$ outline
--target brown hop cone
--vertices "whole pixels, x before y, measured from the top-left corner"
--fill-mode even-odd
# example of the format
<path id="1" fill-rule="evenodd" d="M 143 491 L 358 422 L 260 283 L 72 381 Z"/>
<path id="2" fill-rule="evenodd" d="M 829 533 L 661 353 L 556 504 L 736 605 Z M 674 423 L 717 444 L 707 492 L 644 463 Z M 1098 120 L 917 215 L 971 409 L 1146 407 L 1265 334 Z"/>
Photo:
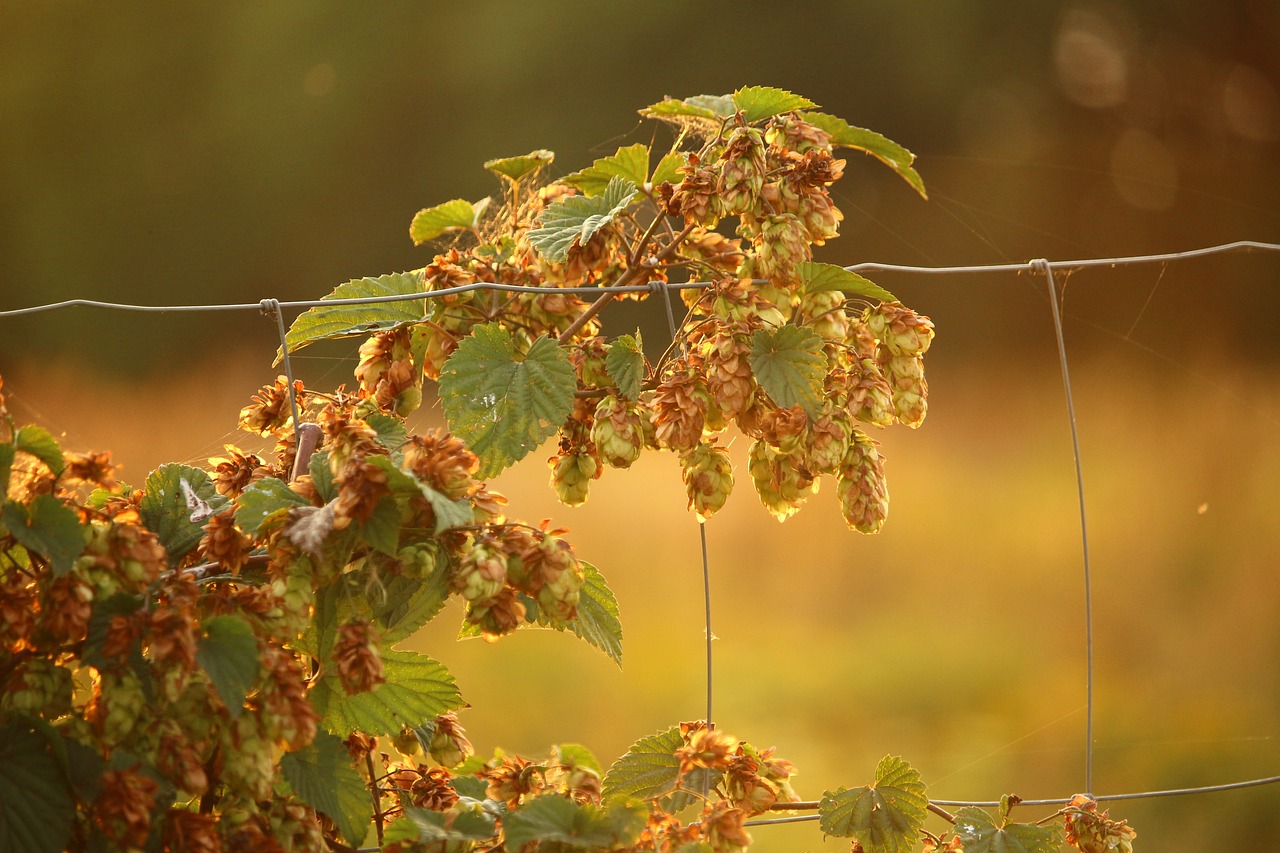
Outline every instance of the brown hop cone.
<path id="1" fill-rule="evenodd" d="M 425 324 L 426 344 L 423 354 L 422 372 L 425 377 L 434 381 L 438 381 L 445 363 L 456 349 L 464 335 L 463 331 L 454 331 L 438 325 Z"/>
<path id="2" fill-rule="evenodd" d="M 726 800 L 706 805 L 701 817 L 704 835 L 713 853 L 744 853 L 753 842 L 744 825 L 748 815 L 741 809 L 731 806 Z"/>
<path id="3" fill-rule="evenodd" d="M 691 729 L 685 733 L 684 744 L 676 750 L 675 756 L 679 761 L 679 771 L 682 776 L 696 769 L 704 768 L 716 770 L 725 770 L 730 767 L 733 757 L 739 746 L 738 739 L 720 730 L 704 726 Z"/>
<path id="4" fill-rule="evenodd" d="M 799 311 L 806 325 L 826 340 L 843 343 L 848 334 L 848 317 L 844 308 L 845 296 L 839 291 L 821 291 L 802 295 L 800 300 Z"/>
<path id="5" fill-rule="evenodd" d="M 749 408 L 753 403 L 757 386 L 749 362 L 751 349 L 750 334 L 751 324 L 739 322 L 721 324 L 717 332 L 702 342 L 706 375 L 707 390 L 720 409 L 725 418 L 735 419 Z"/>
<path id="6" fill-rule="evenodd" d="M 416 410 L 423 400 L 420 384 L 420 373 L 409 359 L 403 359 L 392 363 L 379 379 L 370 396 L 374 403 L 381 411 L 404 417 Z"/>
<path id="7" fill-rule="evenodd" d="M 814 474 L 808 470 L 802 457 L 802 448 L 795 454 L 780 453 L 764 440 L 758 440 L 752 444 L 749 454 L 749 470 L 757 493 L 766 509 L 780 521 L 784 521 L 798 510 L 800 503 L 817 490 L 817 481 Z"/>
<path id="8" fill-rule="evenodd" d="M 806 454 L 810 468 L 813 472 L 825 474 L 835 474 L 840 467 L 847 452 L 853 429 L 849 417 L 845 412 L 823 413 L 808 431 L 808 444 Z"/>
<path id="9" fill-rule="evenodd" d="M 563 449 L 547 461 L 552 470 L 551 484 L 559 500 L 567 506 L 579 506 L 587 500 L 591 481 L 599 477 L 602 472 L 599 459 L 594 455 L 591 448 L 579 446 Z"/>
<path id="10" fill-rule="evenodd" d="M 473 490 L 476 484 L 474 476 L 479 469 L 479 458 L 468 449 L 462 440 L 441 429 L 429 429 L 424 434 L 412 436 L 404 447 L 404 467 L 419 479 L 453 500 L 467 497 Z"/>
<path id="11" fill-rule="evenodd" d="M 333 650 L 333 659 L 337 667 L 337 674 L 344 689 L 349 695 L 367 692 L 386 680 L 377 644 L 369 622 L 361 620 L 351 620 L 339 627 Z"/>
<path id="12" fill-rule="evenodd" d="M 78 642 L 86 637 L 95 593 L 93 587 L 72 573 L 53 579 L 45 589 L 39 613 L 39 625 L 60 643 L 67 644 Z"/>
<path id="13" fill-rule="evenodd" d="M 865 309 L 863 321 L 882 346 L 895 356 L 923 356 L 928 349 L 934 336 L 934 327 L 931 320 L 897 302 L 887 302 Z"/>
<path id="14" fill-rule="evenodd" d="M 198 545 L 199 552 L 208 561 L 217 563 L 229 573 L 238 574 L 241 568 L 247 563 L 252 543 L 251 538 L 239 530 L 235 525 L 234 510 L 228 510 L 211 517 L 204 527 L 205 532 Z"/>
<path id="15" fill-rule="evenodd" d="M 92 807 L 94 822 L 119 849 L 140 848 L 145 845 L 150 831 L 152 814 L 159 783 L 135 768 L 125 770 L 110 770 L 103 773 L 100 782 L 100 792 Z"/>
<path id="16" fill-rule="evenodd" d="M 31 715 L 56 718 L 71 711 L 73 683 L 70 670 L 53 663 L 47 658 L 35 657 L 26 659 L 7 675 L 3 691 L 0 695 L 0 710 L 11 711 Z"/>
<path id="17" fill-rule="evenodd" d="M 783 454 L 795 454 L 803 450 L 809 442 L 808 429 L 808 416 L 801 406 L 797 405 L 785 409 L 775 408 L 762 415 L 760 419 L 761 438 L 776 451 Z"/>
<path id="18" fill-rule="evenodd" d="M 204 814 L 186 809 L 171 808 L 165 818 L 164 838 L 166 849 L 191 853 L 222 853 L 221 837 L 218 831 L 218 818 L 213 815 Z"/>
<path id="19" fill-rule="evenodd" d="M 370 518 L 381 499 L 390 492 L 388 472 L 369 461 L 360 461 L 346 466 L 335 481 L 339 489 L 337 498 L 333 508 L 333 529 L 344 530 L 353 521 L 363 522 Z"/>
<path id="20" fill-rule="evenodd" d="M 837 494 L 841 503 L 843 517 L 851 528 L 863 533 L 869 534 L 878 532 L 887 518 L 889 499 L 884 471 L 884 460 L 879 452 L 877 443 L 855 428 L 849 449 L 837 478 Z"/>
<path id="21" fill-rule="evenodd" d="M 615 468 L 627 468 L 638 459 L 644 445 L 643 417 L 639 405 L 610 394 L 602 399 L 596 408 L 591 433 L 591 439 L 603 461 Z"/>
<path id="22" fill-rule="evenodd" d="M 691 259 L 700 261 L 720 273 L 731 273 L 737 268 L 743 257 L 740 239 L 730 238 L 722 234 L 699 227 L 687 237 L 682 249 L 682 254 Z M 700 295 L 697 290 L 690 289 L 681 291 L 682 296 L 686 295 L 695 299 Z"/>
<path id="23" fill-rule="evenodd" d="M 725 505 L 734 483 L 733 472 L 727 450 L 716 445 L 703 443 L 690 452 L 681 456 L 682 478 L 686 487 L 689 500 L 688 508 L 703 522 Z"/>
<path id="24" fill-rule="evenodd" d="M 452 785 L 452 775 L 442 767 L 420 767 L 418 776 L 411 784 L 409 791 L 409 799 L 416 806 L 438 812 L 445 812 L 457 802 L 459 797 Z"/>
<path id="25" fill-rule="evenodd" d="M 63 455 L 66 464 L 61 476 L 64 482 L 81 482 L 94 484 L 109 490 L 116 485 L 115 471 L 118 466 L 111 465 L 110 452 L 93 453 L 81 453 L 66 451 Z"/>
<path id="26" fill-rule="evenodd" d="M 795 214 L 782 213 L 762 217 L 760 234 L 753 243 L 755 271 L 758 276 L 772 282 L 792 284 L 798 281 L 796 266 L 812 258 L 809 234 L 803 223 Z"/>
<path id="27" fill-rule="evenodd" d="M 650 404 L 657 441 L 662 447 L 677 451 L 691 451 L 701 439 L 705 423 L 706 404 L 708 393 L 698 371 L 687 366 L 674 370 L 660 383 Z"/>
<path id="28" fill-rule="evenodd" d="M 233 445 L 225 445 L 226 457 L 209 457 L 208 462 L 214 473 L 214 486 L 220 494 L 232 498 L 238 497 L 251 482 L 267 474 L 263 459 L 255 454 L 245 454 Z"/>
<path id="29" fill-rule="evenodd" d="M 505 802 L 511 808 L 517 807 L 523 799 L 535 795 L 547 787 L 545 780 L 545 767 L 537 765 L 522 757 L 512 755 L 503 757 L 496 766 L 486 768 L 481 774 L 488 782 L 486 795 L 489 799 Z"/>
<path id="30" fill-rule="evenodd" d="M 785 114 L 771 119 L 765 135 L 766 141 L 771 145 L 784 150 L 802 153 L 815 149 L 827 152 L 831 152 L 831 137 L 827 132 L 793 114 Z"/>
<path id="31" fill-rule="evenodd" d="M 362 390 L 368 395 L 372 395 L 380 379 L 393 363 L 410 359 L 410 344 L 408 327 L 386 332 L 376 333 L 360 345 L 359 350 L 360 359 L 353 372 Z"/>
<path id="32" fill-rule="evenodd" d="M 1137 833 L 1123 820 L 1111 820 L 1108 811 L 1099 812 L 1096 801 L 1087 795 L 1077 794 L 1068 802 L 1065 813 L 1066 841 L 1082 853 L 1133 853 L 1132 842 Z"/>
<path id="33" fill-rule="evenodd" d="M 264 732 L 272 740 L 286 744 L 291 749 L 298 749 L 311 743 L 317 731 L 318 715 L 307 697 L 307 673 L 303 672 L 302 665 L 294 655 L 274 644 L 266 644 L 260 650 L 262 669 L 267 675 L 261 680 L 257 698 Z"/>
<path id="34" fill-rule="evenodd" d="M 891 356 L 885 359 L 885 352 L 879 362 L 882 370 L 892 389 L 892 400 L 894 415 L 898 421 L 912 428 L 921 426 L 927 413 L 927 403 L 928 387 L 924 377 L 923 359 L 918 356 Z"/>
<path id="35" fill-rule="evenodd" d="M 784 324 L 789 316 L 789 293 L 784 300 L 787 311 L 783 311 L 777 303 L 768 300 L 751 278 L 734 276 L 716 282 L 710 292 L 712 299 L 708 313 L 730 323 L 746 323 L 749 330 L 763 326 L 772 327 Z"/>
<path id="36" fill-rule="evenodd" d="M 839 223 L 844 220 L 844 215 L 833 203 L 829 193 L 825 188 L 807 188 L 800 196 L 796 214 L 813 244 L 824 245 L 826 241 L 838 236 Z"/>
<path id="37" fill-rule="evenodd" d="M 265 436 L 291 421 L 292 417 L 288 381 L 285 376 L 278 376 L 272 385 L 263 386 L 253 398 L 251 404 L 240 411 L 239 426 L 246 431 Z M 294 388 L 299 409 L 305 405 L 306 397 L 302 381 L 294 381 Z"/>
<path id="38" fill-rule="evenodd" d="M 469 602 L 484 602 L 495 597 L 506 586 L 508 557 L 497 540 L 486 537 L 476 543 L 464 554 L 452 579 L 451 588 Z"/>
<path id="39" fill-rule="evenodd" d="M 427 748 L 431 758 L 446 768 L 456 767 L 474 753 L 474 748 L 465 735 L 465 731 L 458 721 L 456 713 L 449 712 L 436 718 L 433 724 L 433 731 Z"/>
<path id="40" fill-rule="evenodd" d="M 715 228 L 724 212 L 722 200 L 717 191 L 719 176 L 716 170 L 700 164 L 696 155 L 690 154 L 688 164 L 679 170 L 685 176 L 680 184 L 673 189 L 667 208 L 669 214 L 684 217 L 687 224 L 694 224 L 709 229 Z"/>
<path id="41" fill-rule="evenodd" d="M 869 358 L 861 358 L 856 365 L 850 367 L 847 376 L 847 410 L 855 419 L 876 426 L 889 426 L 894 420 L 893 388 L 876 360 Z"/>
<path id="42" fill-rule="evenodd" d="M 758 129 L 747 126 L 739 126 L 731 132 L 722 155 L 716 189 L 723 212 L 727 215 L 755 214 L 767 169 L 763 136 Z"/>
<path id="43" fill-rule="evenodd" d="M 37 591 L 34 582 L 14 567 L 10 567 L 0 579 L 0 636 L 4 641 L 6 649 L 11 652 L 18 652 L 27 646 L 27 641 L 34 628 L 37 609 Z M 90 609 L 91 616 L 91 603 L 85 602 Z M 84 623 L 87 631 L 87 616 Z"/>
<path id="44" fill-rule="evenodd" d="M 469 604 L 466 615 L 467 621 L 478 626 L 486 639 L 492 640 L 515 631 L 525 620 L 526 610 L 525 605 L 516 598 L 515 591 L 508 587 L 500 591 L 496 596 L 483 602 Z"/>

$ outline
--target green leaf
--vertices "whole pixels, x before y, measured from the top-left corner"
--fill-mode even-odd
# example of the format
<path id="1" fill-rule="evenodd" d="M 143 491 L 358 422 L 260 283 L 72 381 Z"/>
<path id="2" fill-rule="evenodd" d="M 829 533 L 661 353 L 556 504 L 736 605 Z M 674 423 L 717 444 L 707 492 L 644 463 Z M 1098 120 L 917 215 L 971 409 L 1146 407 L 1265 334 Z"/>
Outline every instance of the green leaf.
<path id="1" fill-rule="evenodd" d="M 862 276 L 836 265 L 809 261 L 798 264 L 796 268 L 803 284 L 805 293 L 813 293 L 829 291 L 837 291 L 887 302 L 898 301 L 894 295 Z"/>
<path id="2" fill-rule="evenodd" d="M 278 478 L 266 477 L 252 482 L 235 500 L 237 507 L 235 518 L 237 524 L 247 535 L 256 536 L 269 522 L 281 520 L 292 507 L 312 507 L 311 502 L 290 488 L 288 484 Z"/>
<path id="3" fill-rule="evenodd" d="M 618 604 L 615 596 L 596 567 L 583 561 L 584 579 L 577 608 L 577 617 L 567 622 L 557 622 L 541 614 L 537 621 L 537 625 L 561 631 L 569 630 L 589 644 L 603 651 L 620 666 L 622 662 L 622 629 Z"/>
<path id="4" fill-rule="evenodd" d="M 677 790 L 680 780 L 680 762 L 675 753 L 685 744 L 679 726 L 636 741 L 626 753 L 614 762 L 602 781 L 602 796 L 652 800 L 670 796 L 671 801 L 667 810 L 675 813 L 693 801 L 692 795 Z M 721 773 L 699 768 L 683 776 L 683 789 L 696 791 L 710 790 L 717 784 Z"/>
<path id="5" fill-rule="evenodd" d="M 360 775 L 353 766 L 349 753 L 339 738 L 326 732 L 318 732 L 311 745 L 285 754 L 280 759 L 281 773 L 297 797 L 304 803 L 332 819 L 350 846 L 357 846 L 365 838 L 371 818 L 371 800 L 369 791 Z"/>
<path id="6" fill-rule="evenodd" d="M 14 853 L 59 853 L 68 845 L 74 813 L 73 799 L 46 738 L 15 721 L 0 729 L 0 849 Z"/>
<path id="7" fill-rule="evenodd" d="M 612 178 L 619 177 L 627 181 L 636 188 L 642 189 L 648 178 L 649 148 L 640 142 L 632 145 L 619 148 L 615 154 L 595 160 L 592 166 L 564 177 L 563 181 L 579 188 L 588 196 L 597 196 L 605 192 Z"/>
<path id="8" fill-rule="evenodd" d="M 399 549 L 400 511 L 393 496 L 385 495 L 378 501 L 369 517 L 360 523 L 360 538 L 376 551 L 393 556 Z"/>
<path id="9" fill-rule="evenodd" d="M 563 766 L 571 769 L 584 768 L 592 771 L 598 775 L 603 775 L 603 769 L 598 760 L 590 749 L 580 744 L 569 743 L 556 745 L 552 749 L 553 760 Z"/>
<path id="10" fill-rule="evenodd" d="M 48 558 L 53 575 L 60 576 L 70 569 L 74 560 L 84 551 L 86 545 L 78 514 L 50 494 L 37 495 L 27 507 L 15 501 L 5 502 L 0 517 L 11 535 L 23 546 Z"/>
<path id="11" fill-rule="evenodd" d="M 819 806 L 820 824 L 823 833 L 843 837 L 855 837 L 871 853 L 910 853 L 915 850 L 919 831 L 927 815 L 926 787 L 915 769 L 898 757 L 887 756 L 879 762 L 872 785 L 851 790 L 841 788 L 834 792 L 826 792 Z"/>
<path id="12" fill-rule="evenodd" d="M 564 262 L 572 245 L 585 245 L 599 230 L 607 225 L 631 204 L 638 191 L 631 182 L 620 176 L 611 177 L 603 193 L 597 196 L 570 196 L 561 198 L 544 210 L 539 219 L 540 227 L 527 232 L 528 240 L 551 262 Z"/>
<path id="13" fill-rule="evenodd" d="M 818 417 L 821 409 L 823 382 L 827 372 L 827 362 L 823 350 L 823 340 L 814 330 L 792 325 L 785 325 L 774 329 L 759 329 L 752 335 L 752 349 L 748 359 L 757 381 L 774 403 L 783 408 L 800 405 L 813 420 Z"/>
<path id="14" fill-rule="evenodd" d="M 474 203 L 469 202 L 464 199 L 456 199 L 420 210 L 413 218 L 409 231 L 410 236 L 416 246 L 437 238 L 448 231 L 475 228 L 488 205 L 490 200 L 486 198 Z"/>
<path id="15" fill-rule="evenodd" d="M 851 125 L 837 117 L 818 112 L 804 112 L 800 117 L 830 134 L 833 146 L 854 148 L 870 154 L 892 168 L 922 196 L 927 199 L 927 194 L 922 179 L 912 166 L 916 156 L 905 148 L 878 133 Z"/>
<path id="16" fill-rule="evenodd" d="M 195 547 L 204 534 L 203 526 L 209 517 L 222 511 L 231 503 L 226 497 L 218 493 L 214 484 L 205 471 L 190 466 L 171 463 L 163 465 L 151 472 L 144 483 L 140 511 L 143 524 L 157 535 L 160 542 L 166 549 L 171 562 L 177 561 Z"/>
<path id="17" fill-rule="evenodd" d="M 329 465 L 329 452 L 321 451 L 314 454 L 311 459 L 308 468 L 314 486 L 321 500 L 327 503 L 337 497 L 338 489 L 334 482 L 334 476 Z"/>
<path id="18" fill-rule="evenodd" d="M 674 151 L 664 155 L 655 169 L 651 182 L 654 188 L 668 181 L 677 185 L 682 178 L 679 169 L 687 164 L 687 155 L 681 152 Z"/>
<path id="19" fill-rule="evenodd" d="M 1058 853 L 1061 843 L 1059 825 L 1037 826 L 1033 824 L 1001 822 L 999 827 L 985 810 L 974 807 L 963 807 L 956 814 L 955 828 L 964 845 L 964 853 Z"/>
<path id="20" fill-rule="evenodd" d="M 111 620 L 116 616 L 126 616 L 136 613 L 144 607 L 142 597 L 123 593 L 117 593 L 109 597 L 95 599 L 92 606 L 82 658 L 85 663 L 102 669 L 110 662 L 101 654 Z M 134 644 L 136 650 L 140 652 L 141 638 L 137 638 Z"/>
<path id="21" fill-rule="evenodd" d="M 260 669 L 257 641 L 250 625 L 238 616 L 225 615 L 212 617 L 203 622 L 204 634 L 198 641 L 196 659 L 208 675 L 219 696 L 233 718 L 238 716 L 243 707 L 246 696 L 258 677 Z"/>
<path id="22" fill-rule="evenodd" d="M 58 443 L 48 431 L 38 426 L 28 425 L 18 429 L 14 436 L 14 446 L 17 451 L 25 452 L 41 460 L 50 470 L 55 475 L 60 475 L 65 467 L 65 461 Z"/>
<path id="23" fill-rule="evenodd" d="M 398 734 L 403 727 L 416 727 L 464 704 L 452 677 L 444 666 L 428 657 L 413 652 L 383 649 L 381 655 L 387 681 L 370 691 L 348 696 L 335 675 L 325 675 L 312 689 L 309 695 L 325 729 L 345 738 L 355 729 L 374 736 Z"/>
<path id="24" fill-rule="evenodd" d="M 483 164 L 485 169 L 507 178 L 515 182 L 553 162 L 555 156 L 553 151 L 539 149 L 524 155 L 489 160 Z"/>
<path id="25" fill-rule="evenodd" d="M 438 388 L 451 433 L 461 438 L 480 459 L 479 478 L 486 479 L 527 455 L 555 431 L 571 413 L 577 377 L 563 349 L 547 336 L 534 341 L 527 354 L 520 355 L 510 334 L 496 323 L 476 326 L 471 335 L 464 339 L 444 365 Z"/>
<path id="26" fill-rule="evenodd" d="M 383 643 L 391 645 L 409 636 L 436 616 L 447 602 L 449 591 L 448 566 L 446 560 L 440 559 L 432 574 L 424 580 L 401 575 L 392 577 L 384 583 L 385 597 L 382 602 L 372 608 L 372 615 L 379 625 Z"/>
<path id="27" fill-rule="evenodd" d="M 0 499 L 6 498 L 8 491 L 8 486 L 13 462 L 14 462 L 16 450 L 12 443 L 0 443 Z"/>
<path id="28" fill-rule="evenodd" d="M 538 842 L 545 846 L 558 845 L 563 849 L 578 850 L 606 850 L 633 843 L 647 822 L 648 808 L 639 803 L 610 803 L 600 807 L 589 804 L 581 805 L 561 796 L 551 794 L 537 797 L 507 815 L 503 820 L 506 848 L 519 851 L 527 844 Z"/>
<path id="29" fill-rule="evenodd" d="M 736 109 L 744 113 L 744 119 L 749 123 L 755 123 L 776 115 L 816 107 L 817 105 L 808 99 L 780 89 L 769 87 L 752 86 L 741 88 L 734 92 L 732 101 Z"/>
<path id="30" fill-rule="evenodd" d="M 605 359 L 605 367 L 610 377 L 617 386 L 622 397 L 633 401 L 638 399 L 645 373 L 645 362 L 639 330 L 635 336 L 621 335 L 610 344 Z"/>
<path id="31" fill-rule="evenodd" d="M 685 117 L 718 120 L 732 116 L 736 111 L 732 96 L 728 95 L 713 96 L 709 95 L 696 95 L 682 100 L 667 98 L 662 101 L 640 110 L 641 115 L 660 118 L 669 117 Z"/>
<path id="32" fill-rule="evenodd" d="M 386 844 L 409 841 L 422 844 L 483 841 L 497 835 L 496 817 L 486 809 L 469 809 L 452 816 L 446 828 L 446 814 L 408 806 L 404 810 L 405 817 L 389 826 L 383 836 Z"/>
<path id="33" fill-rule="evenodd" d="M 295 352 L 316 341 L 361 335 L 376 331 L 384 331 L 422 322 L 426 314 L 426 299 L 419 298 L 369 304 L 343 304 L 310 308 L 293 321 L 285 338 L 289 352 Z M 421 269 L 409 272 L 357 279 L 342 284 L 321 299 L 325 301 L 401 296 L 424 292 L 426 288 Z M 275 363 L 280 361 L 279 352 Z"/>
<path id="34" fill-rule="evenodd" d="M 472 506 L 466 499 L 453 500 L 426 484 L 418 480 L 418 488 L 427 499 L 435 514 L 436 520 L 434 532 L 438 534 L 452 528 L 472 523 L 474 519 Z"/>
<path id="35" fill-rule="evenodd" d="M 407 440 L 408 432 L 404 419 L 378 412 L 374 412 L 365 418 L 366 423 L 375 431 L 377 442 L 390 452 L 394 453 L 400 450 Z"/>

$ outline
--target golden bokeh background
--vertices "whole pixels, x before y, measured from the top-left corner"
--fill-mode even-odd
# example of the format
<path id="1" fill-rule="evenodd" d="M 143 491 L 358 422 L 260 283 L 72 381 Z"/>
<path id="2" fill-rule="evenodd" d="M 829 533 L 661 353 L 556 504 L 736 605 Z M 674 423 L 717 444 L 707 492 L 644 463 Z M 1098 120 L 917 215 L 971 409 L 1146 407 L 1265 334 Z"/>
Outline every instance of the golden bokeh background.
<path id="1" fill-rule="evenodd" d="M 80 296 L 151 304 L 316 298 L 348 278 L 422 266 L 430 257 L 405 235 L 413 211 L 440 201 L 496 192 L 482 160 L 552 147 L 559 175 L 656 132 L 632 111 L 657 99 L 760 84 L 786 87 L 914 149 L 932 198 L 925 203 L 878 163 L 853 157 L 835 195 L 847 219 L 822 260 L 952 264 L 1131 255 L 1280 235 L 1280 9 L 1270 2 L 814 3 L 400 3 L 358 6 L 329 2 L 142 4 L 108 10 L 82 3 L 0 3 L 0 310 Z M 881 755 L 902 754 L 943 799 L 1066 797 L 1084 787 L 1084 594 L 1071 442 L 1044 280 L 1028 272 L 936 277 L 872 275 L 939 327 L 929 357 L 930 415 L 922 429 L 883 432 L 893 506 L 884 533 L 868 538 L 845 530 L 830 483 L 782 526 L 758 505 L 742 465 L 730 504 L 708 524 L 715 644 L 715 718 L 726 730 L 795 761 L 802 795 L 866 783 Z M 1082 448 L 1093 573 L 1096 697 L 1094 790 L 1109 793 L 1211 784 L 1280 773 L 1280 396 L 1277 255 L 1251 253 L 1060 276 Z M 673 457 L 650 453 L 628 472 L 608 471 L 577 510 L 555 504 L 542 450 L 498 478 L 515 516 L 570 526 L 579 554 L 603 570 L 623 607 L 625 668 L 567 636 L 530 630 L 493 645 L 453 639 L 461 611 L 451 608 L 412 642 L 450 666 L 472 706 L 462 718 L 476 746 L 539 754 L 555 741 L 582 741 L 608 762 L 639 737 L 705 713 L 701 551 Z M 132 315 L 80 308 L 0 321 L 0 373 L 14 414 L 54 429 L 69 448 L 110 448 L 131 483 L 165 460 L 200 463 L 234 440 L 236 412 L 274 372 L 275 327 L 256 313 Z M 1280 788 L 1115 804 L 1148 851 L 1266 850 L 1280 831 Z M 302 352 L 296 368 L 316 388 L 351 380 L 353 341 Z M 848 845 L 805 825 L 756 829 L 762 851 L 844 851 Z M 666 321 L 657 305 L 605 314 L 611 332 L 643 328 L 649 345 L 661 347 Z M 426 407 L 417 422 L 439 423 L 438 408 Z"/>

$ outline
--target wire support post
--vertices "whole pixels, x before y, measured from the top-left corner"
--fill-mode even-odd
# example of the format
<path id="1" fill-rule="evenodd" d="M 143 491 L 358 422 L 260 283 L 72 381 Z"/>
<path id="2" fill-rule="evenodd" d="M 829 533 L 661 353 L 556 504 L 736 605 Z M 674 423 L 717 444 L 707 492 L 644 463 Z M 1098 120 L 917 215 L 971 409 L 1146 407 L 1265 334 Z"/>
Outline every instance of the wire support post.
<path id="1" fill-rule="evenodd" d="M 260 301 L 260 310 L 263 315 L 275 320 L 280 342 L 281 359 L 286 376 L 295 440 L 295 461 L 302 448 L 303 438 L 300 429 L 300 413 L 287 340 L 287 334 L 279 300 L 272 298 L 267 298 Z"/>
<path id="2" fill-rule="evenodd" d="M 1089 540 L 1080 443 L 1057 287 L 1052 266 L 1045 258 L 1030 261 L 1031 270 L 1045 275 L 1062 376 L 1073 450 L 1080 521 L 1084 590 L 1086 665 L 1086 734 L 1085 757 L 1085 793 L 1091 795 L 1093 779 L 1094 674 L 1093 661 L 1093 629 Z"/>

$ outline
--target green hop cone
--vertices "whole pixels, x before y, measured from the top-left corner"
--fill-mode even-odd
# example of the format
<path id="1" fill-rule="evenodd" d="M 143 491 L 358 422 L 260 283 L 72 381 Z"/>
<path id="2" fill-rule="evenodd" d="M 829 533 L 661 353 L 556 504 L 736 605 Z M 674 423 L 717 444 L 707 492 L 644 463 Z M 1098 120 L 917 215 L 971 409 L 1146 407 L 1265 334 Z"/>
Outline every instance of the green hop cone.
<path id="1" fill-rule="evenodd" d="M 816 473 L 833 474 L 837 472 L 847 452 L 853 428 L 846 413 L 841 411 L 823 415 L 809 428 L 807 455 L 810 469 Z"/>
<path id="2" fill-rule="evenodd" d="M 765 508 L 780 521 L 784 521 L 798 510 L 801 503 L 811 494 L 817 491 L 818 482 L 804 463 L 801 453 L 782 453 L 763 440 L 756 440 L 749 451 L 749 470 L 758 495 Z"/>
<path id="3" fill-rule="evenodd" d="M 934 327 L 931 320 L 897 302 L 888 302 L 866 309 L 862 319 L 884 348 L 896 356 L 922 356 L 928 349 L 934 336 Z"/>
<path id="4" fill-rule="evenodd" d="M 923 359 L 918 356 L 893 356 L 885 359 L 882 353 L 881 366 L 892 390 L 892 403 L 894 416 L 901 423 L 912 428 L 917 428 L 922 425 L 927 413 L 927 401 L 928 389 L 924 374 Z"/>
<path id="5" fill-rule="evenodd" d="M 878 450 L 877 443 L 859 430 L 855 429 L 849 448 L 837 477 L 837 494 L 841 503 L 843 517 L 851 528 L 863 533 L 869 534 L 878 532 L 887 518 L 889 499 L 884 471 L 884 460 Z"/>
<path id="6" fill-rule="evenodd" d="M 644 445 L 644 419 L 641 414 L 639 405 L 611 395 L 604 398 L 596 409 L 591 436 L 601 460 L 615 468 L 627 468 L 638 459 Z"/>
<path id="7" fill-rule="evenodd" d="M 688 507 L 700 521 L 705 521 L 723 507 L 734 485 L 733 472 L 727 449 L 711 444 L 699 444 L 696 448 L 681 457 L 682 475 L 689 499 Z"/>
<path id="8" fill-rule="evenodd" d="M 839 342 L 844 342 L 848 331 L 848 318 L 844 309 L 845 295 L 839 291 L 821 291 L 805 294 L 801 297 L 799 309 L 808 326 L 825 340 Z"/>
<path id="9" fill-rule="evenodd" d="M 583 447 L 560 452 L 548 460 L 552 471 L 551 484 L 559 500 L 567 506 L 579 506 L 587 500 L 590 484 L 593 479 L 598 478 L 602 470 L 599 461 L 594 455 Z"/>
<path id="10" fill-rule="evenodd" d="M 878 363 L 872 358 L 862 358 L 848 371 L 848 396 L 847 411 L 857 420 L 876 426 L 884 427 L 892 424 L 894 419 L 893 388 Z"/>
<path id="11" fill-rule="evenodd" d="M 812 255 L 808 232 L 801 221 L 792 213 L 764 216 L 761 221 L 761 233 L 756 243 L 755 269 L 758 276 L 774 282 L 793 282 L 797 280 L 796 265 L 811 259 Z"/>
<path id="12" fill-rule="evenodd" d="M 729 137 L 722 158 L 717 186 L 720 210 L 727 215 L 751 214 L 755 212 L 763 186 L 766 169 L 765 149 L 763 135 L 759 129 L 743 126 L 735 128 Z"/>
<path id="13" fill-rule="evenodd" d="M 474 545 L 461 559 L 452 583 L 453 589 L 461 594 L 464 599 L 470 602 L 484 602 L 496 596 L 506 585 L 507 556 L 492 543 L 481 540 Z"/>
<path id="14" fill-rule="evenodd" d="M 73 681 L 70 670 L 55 664 L 47 658 L 29 658 L 21 665 L 20 674 L 17 678 L 12 678 L 5 692 L 0 695 L 0 708 L 49 719 L 57 718 L 70 711 L 72 706 Z"/>

